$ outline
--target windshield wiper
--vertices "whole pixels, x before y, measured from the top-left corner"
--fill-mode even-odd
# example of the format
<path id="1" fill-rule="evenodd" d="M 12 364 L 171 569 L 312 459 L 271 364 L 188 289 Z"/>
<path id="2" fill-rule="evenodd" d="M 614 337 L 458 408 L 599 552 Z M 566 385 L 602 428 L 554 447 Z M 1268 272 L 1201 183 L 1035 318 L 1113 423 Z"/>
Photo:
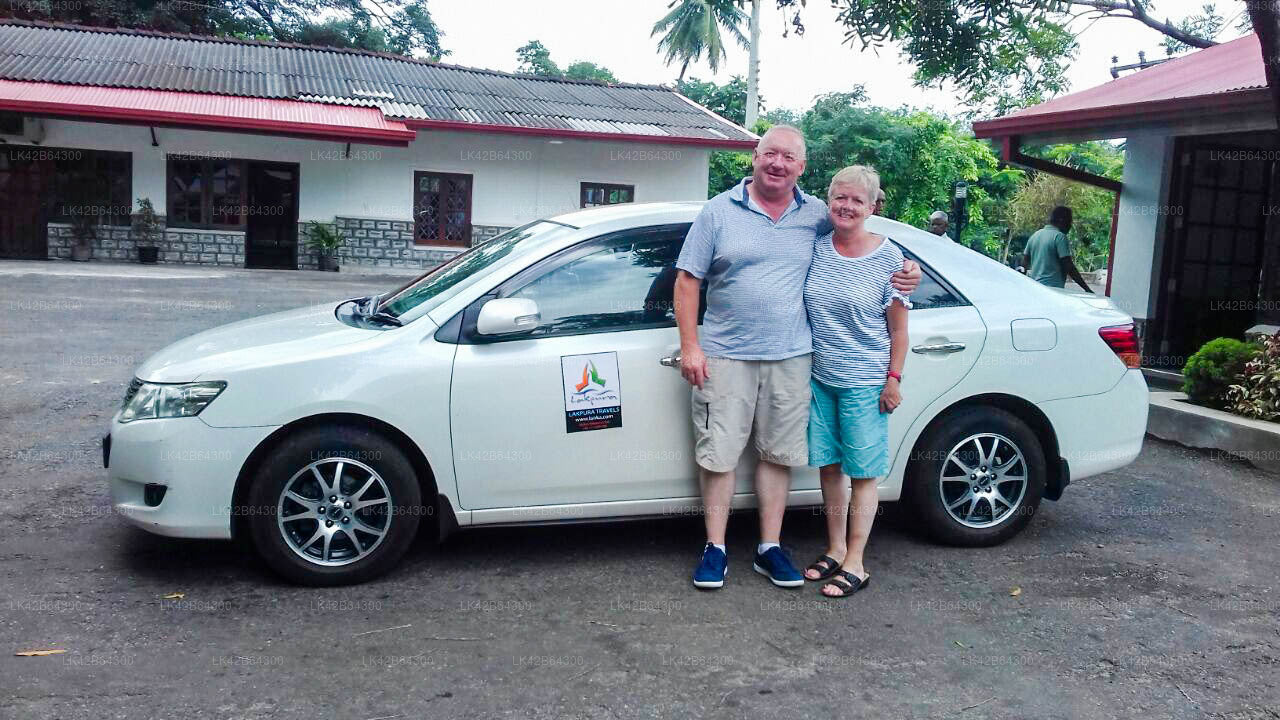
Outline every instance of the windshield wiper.
<path id="1" fill-rule="evenodd" d="M 384 323 L 396 326 L 403 326 L 402 322 L 399 318 L 384 311 L 379 311 L 374 313 L 364 316 L 365 320 Z"/>

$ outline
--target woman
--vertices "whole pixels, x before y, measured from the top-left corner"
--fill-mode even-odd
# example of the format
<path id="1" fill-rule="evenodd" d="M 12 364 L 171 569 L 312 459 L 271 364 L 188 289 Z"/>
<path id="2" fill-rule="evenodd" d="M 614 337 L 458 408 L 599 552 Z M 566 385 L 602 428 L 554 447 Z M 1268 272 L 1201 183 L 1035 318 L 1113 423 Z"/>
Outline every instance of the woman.
<path id="1" fill-rule="evenodd" d="M 850 166 L 838 172 L 829 186 L 828 201 L 834 232 L 816 238 L 813 259 L 805 285 L 804 298 L 813 333 L 812 394 L 808 432 L 809 464 L 819 468 L 829 538 L 827 550 L 804 573 L 810 581 L 829 580 L 820 590 L 827 597 L 847 597 L 867 586 L 870 577 L 864 568 L 863 553 L 877 509 L 877 479 L 888 473 L 888 415 L 901 403 L 900 386 L 907 343 L 907 313 L 911 302 L 891 285 L 890 276 L 903 265 L 903 252 L 887 238 L 870 232 L 863 223 L 874 211 L 880 176 L 869 166 Z"/>

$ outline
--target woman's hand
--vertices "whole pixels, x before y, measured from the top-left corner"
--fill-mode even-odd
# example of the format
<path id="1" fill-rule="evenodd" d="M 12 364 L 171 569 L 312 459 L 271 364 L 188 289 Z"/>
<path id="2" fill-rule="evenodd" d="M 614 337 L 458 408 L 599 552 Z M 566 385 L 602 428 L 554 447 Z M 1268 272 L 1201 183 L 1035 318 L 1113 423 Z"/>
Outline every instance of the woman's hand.
<path id="1" fill-rule="evenodd" d="M 895 378 L 889 377 L 886 382 L 882 391 L 879 402 L 879 408 L 881 413 L 892 413 L 901 403 L 900 382 Z"/>

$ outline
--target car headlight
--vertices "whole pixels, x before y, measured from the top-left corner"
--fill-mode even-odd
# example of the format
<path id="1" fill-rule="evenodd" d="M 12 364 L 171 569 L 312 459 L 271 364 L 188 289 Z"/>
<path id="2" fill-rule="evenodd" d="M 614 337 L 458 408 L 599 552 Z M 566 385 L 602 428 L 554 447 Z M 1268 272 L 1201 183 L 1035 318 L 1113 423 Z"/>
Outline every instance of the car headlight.
<path id="1" fill-rule="evenodd" d="M 149 383 L 135 380 L 127 392 L 119 419 L 122 424 L 136 420 L 185 417 L 196 416 L 225 389 L 226 383 L 221 381 L 168 384 Z"/>

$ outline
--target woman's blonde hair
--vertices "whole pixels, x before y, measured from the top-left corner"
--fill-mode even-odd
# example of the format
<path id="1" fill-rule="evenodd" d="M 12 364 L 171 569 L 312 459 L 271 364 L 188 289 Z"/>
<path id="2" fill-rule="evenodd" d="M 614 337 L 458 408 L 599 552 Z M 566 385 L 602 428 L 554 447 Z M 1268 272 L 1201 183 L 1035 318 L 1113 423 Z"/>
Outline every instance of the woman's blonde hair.
<path id="1" fill-rule="evenodd" d="M 833 176 L 828 191 L 828 201 L 832 197 L 836 186 L 842 184 L 857 185 L 867 191 L 870 202 L 873 206 L 880 189 L 880 176 L 873 167 L 865 165 L 854 165 L 842 169 Z"/>

